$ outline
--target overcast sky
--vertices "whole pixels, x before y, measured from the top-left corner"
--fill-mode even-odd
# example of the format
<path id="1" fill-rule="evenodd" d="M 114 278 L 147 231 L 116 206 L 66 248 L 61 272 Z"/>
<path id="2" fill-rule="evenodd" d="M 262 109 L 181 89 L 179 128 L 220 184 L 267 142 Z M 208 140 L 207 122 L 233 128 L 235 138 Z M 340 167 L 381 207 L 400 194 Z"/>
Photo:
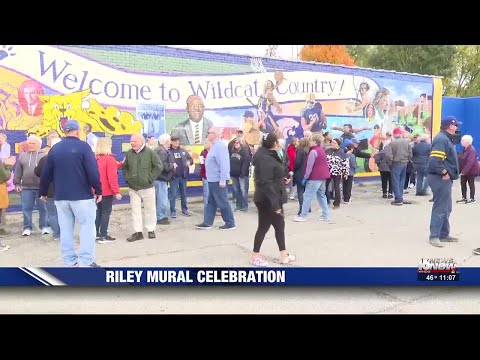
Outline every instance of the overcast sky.
<path id="1" fill-rule="evenodd" d="M 225 52 L 235 54 L 247 55 L 254 56 L 265 56 L 265 52 L 269 45 L 169 45 L 167 46 L 177 47 L 188 48 L 196 50 L 205 50 L 217 52 Z M 297 46 L 299 52 L 301 48 L 301 45 L 279 45 L 277 51 L 277 57 L 284 59 L 296 59 Z"/>

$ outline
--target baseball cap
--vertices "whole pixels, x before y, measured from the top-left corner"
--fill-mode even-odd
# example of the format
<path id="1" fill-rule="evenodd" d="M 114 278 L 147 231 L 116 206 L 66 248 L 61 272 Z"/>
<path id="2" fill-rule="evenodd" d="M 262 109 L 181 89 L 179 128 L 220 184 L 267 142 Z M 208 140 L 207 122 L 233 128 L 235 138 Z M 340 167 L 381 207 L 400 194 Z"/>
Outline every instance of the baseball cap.
<path id="1" fill-rule="evenodd" d="M 254 115 L 253 112 L 248 110 L 246 111 L 245 112 L 243 116 L 246 117 L 252 117 L 253 119 Z"/>
<path id="2" fill-rule="evenodd" d="M 79 130 L 79 125 L 77 121 L 75 120 L 71 120 L 67 122 L 66 122 L 64 126 L 64 131 L 67 132 L 78 130 Z"/>
<path id="3" fill-rule="evenodd" d="M 400 128 L 395 128 L 393 131 L 393 135 L 401 135 L 403 134 L 403 130 Z"/>
<path id="4" fill-rule="evenodd" d="M 446 127 L 450 125 L 454 125 L 458 126 L 462 125 L 462 122 L 458 121 L 455 117 L 451 116 L 448 116 L 442 120 L 441 125 L 442 127 Z"/>

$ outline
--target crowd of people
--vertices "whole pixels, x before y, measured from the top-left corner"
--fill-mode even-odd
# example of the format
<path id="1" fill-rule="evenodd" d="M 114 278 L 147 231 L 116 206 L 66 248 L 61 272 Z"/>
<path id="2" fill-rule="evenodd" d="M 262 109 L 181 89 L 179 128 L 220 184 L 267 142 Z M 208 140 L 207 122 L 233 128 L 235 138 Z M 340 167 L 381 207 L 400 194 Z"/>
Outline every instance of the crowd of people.
<path id="1" fill-rule="evenodd" d="M 302 138 L 292 138 L 287 147 L 281 132 L 262 133 L 259 145 L 249 144 L 240 128 L 236 133 L 236 137 L 227 144 L 222 138 L 220 128 L 209 127 L 200 157 L 199 172 L 203 182 L 204 220 L 195 227 L 202 230 L 212 230 L 216 218 L 221 216 L 223 221 L 218 230 L 232 230 L 236 229 L 235 212 L 249 212 L 249 185 L 252 168 L 255 187 L 253 201 L 258 213 L 258 224 L 250 260 L 253 266 L 268 266 L 268 262 L 259 254 L 267 231 L 273 226 L 279 250 L 279 263 L 288 264 L 297 258 L 286 249 L 284 205 L 289 199 L 298 199 L 298 212 L 293 221 L 304 222 L 310 217 L 315 196 L 321 210 L 320 221 L 332 223 L 334 210 L 351 203 L 354 176 L 358 170 L 357 156 L 375 162 L 380 173 L 382 197 L 391 200 L 391 205 L 400 206 L 410 203 L 402 197 L 410 189 L 415 188 L 417 196 L 427 196 L 429 187 L 433 193 L 429 243 L 437 248 L 459 240 L 450 235 L 449 217 L 452 210 L 452 181 L 460 177 L 462 197 L 456 203 L 475 204 L 475 177 L 479 175 L 480 169 L 472 137 L 468 135 L 462 137 L 463 152 L 456 154 L 454 140 L 459 123 L 453 116 L 442 120 L 442 129 L 431 143 L 427 136 L 411 134 L 400 128 L 379 136 L 371 153 L 362 152 L 350 124 L 344 124 L 342 137 L 333 138 L 331 133 L 305 131 Z M 79 123 L 71 119 L 64 126 L 66 137 L 60 138 L 56 132 L 49 134 L 46 147 L 41 150 L 42 140 L 33 134 L 28 137 L 25 150 L 16 158 L 6 152 L 6 134 L 0 134 L 0 236 L 9 234 L 4 227 L 5 211 L 8 207 L 8 182 L 12 181 L 20 197 L 23 215 L 22 236 L 30 236 L 33 230 L 32 213 L 35 206 L 40 210 L 38 227 L 42 235 L 52 234 L 54 240 L 60 240 L 62 260 L 65 266 L 95 267 L 95 245 L 115 241 L 108 231 L 113 202 L 122 198 L 118 181 L 118 170 L 123 172 L 128 188 L 132 218 L 133 233 L 125 240 L 132 242 L 144 239 L 144 228 L 149 239 L 156 238 L 156 225 L 168 226 L 171 218 L 177 218 L 176 201 L 180 198 L 181 216 L 190 217 L 186 192 L 189 170 L 193 164 L 192 156 L 180 143 L 180 136 L 164 134 L 157 139 L 136 134 L 131 136 L 129 149 L 122 161 L 117 161 L 112 153 L 112 143 L 109 137 L 98 138 L 86 128 L 87 141 L 81 141 Z M 74 229 L 76 222 L 79 226 L 80 247 L 77 253 L 74 248 Z M 234 207 L 230 205 L 228 191 L 231 182 Z M 0 243 L 0 251 L 7 251 L 9 246 Z M 480 248 L 473 252 L 480 255 Z"/>

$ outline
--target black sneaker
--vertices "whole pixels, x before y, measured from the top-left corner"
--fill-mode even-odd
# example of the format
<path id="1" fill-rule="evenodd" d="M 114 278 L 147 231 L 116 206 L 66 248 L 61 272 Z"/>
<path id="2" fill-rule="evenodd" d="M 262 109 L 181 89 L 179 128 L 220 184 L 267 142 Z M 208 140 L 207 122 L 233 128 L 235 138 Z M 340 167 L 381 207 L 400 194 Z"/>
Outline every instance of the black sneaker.
<path id="1" fill-rule="evenodd" d="M 169 222 L 168 218 L 162 218 L 164 219 L 157 220 L 157 225 L 168 225 L 170 224 L 170 220 Z"/>
<path id="2" fill-rule="evenodd" d="M 394 195 L 390 193 L 389 193 L 387 197 L 389 199 L 395 198 L 394 197 Z"/>
<path id="3" fill-rule="evenodd" d="M 459 204 L 463 204 L 461 203 L 466 204 L 468 202 L 467 199 L 463 198 L 461 200 L 457 200 L 456 203 Z"/>
<path id="4" fill-rule="evenodd" d="M 151 239 L 155 239 L 156 237 L 155 232 L 153 231 L 149 232 L 148 233 L 148 238 Z"/>
<path id="5" fill-rule="evenodd" d="M 221 230 L 232 230 L 236 229 L 236 226 L 234 225 L 223 225 L 218 228 Z"/>
<path id="6" fill-rule="evenodd" d="M 388 196 L 385 192 L 382 196 L 382 198 L 386 199 Z"/>
<path id="7" fill-rule="evenodd" d="M 199 224 L 195 226 L 198 229 L 205 230 L 209 230 L 213 228 L 211 227 L 213 226 L 209 225 L 202 223 L 203 224 Z"/>
<path id="8" fill-rule="evenodd" d="M 98 240 L 102 239 L 102 236 L 100 234 L 96 234 L 96 240 Z"/>
<path id="9" fill-rule="evenodd" d="M 393 201 L 392 200 L 391 205 L 401 206 L 405 203 L 402 202 L 399 202 Z"/>
<path id="10" fill-rule="evenodd" d="M 477 249 L 473 249 L 473 254 L 478 255 L 480 255 L 480 248 L 475 248 Z"/>
<path id="11" fill-rule="evenodd" d="M 135 241 L 144 239 L 143 233 L 142 232 L 138 232 L 133 234 L 128 238 L 127 239 L 128 242 L 133 242 Z"/>
<path id="12" fill-rule="evenodd" d="M 471 204 L 476 203 L 476 200 L 475 199 L 471 199 L 467 201 L 466 200 L 466 204 Z"/>
<path id="13" fill-rule="evenodd" d="M 90 264 L 89 267 L 96 268 L 100 268 L 101 266 L 97 264 L 94 262 Z"/>
<path id="14" fill-rule="evenodd" d="M 97 241 L 99 244 L 108 243 L 112 242 L 116 240 L 117 239 L 112 237 L 108 235 L 105 237 L 100 237 Z"/>

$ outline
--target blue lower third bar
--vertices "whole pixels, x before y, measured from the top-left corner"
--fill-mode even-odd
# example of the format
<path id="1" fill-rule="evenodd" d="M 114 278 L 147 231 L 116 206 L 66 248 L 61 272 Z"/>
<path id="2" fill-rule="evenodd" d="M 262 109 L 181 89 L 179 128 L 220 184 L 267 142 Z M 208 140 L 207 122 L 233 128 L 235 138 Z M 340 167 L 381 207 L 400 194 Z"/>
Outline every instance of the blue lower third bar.
<path id="1" fill-rule="evenodd" d="M 480 268 L 469 268 L 457 269 L 456 274 L 431 274 L 419 273 L 417 268 L 311 268 L 281 267 L 279 268 L 130 268 L 22 268 L 0 268 L 0 286 L 53 286 L 57 285 L 78 286 L 232 286 L 408 286 L 450 285 L 461 286 L 480 286 Z M 30 269 L 27 273 L 24 269 Z"/>

